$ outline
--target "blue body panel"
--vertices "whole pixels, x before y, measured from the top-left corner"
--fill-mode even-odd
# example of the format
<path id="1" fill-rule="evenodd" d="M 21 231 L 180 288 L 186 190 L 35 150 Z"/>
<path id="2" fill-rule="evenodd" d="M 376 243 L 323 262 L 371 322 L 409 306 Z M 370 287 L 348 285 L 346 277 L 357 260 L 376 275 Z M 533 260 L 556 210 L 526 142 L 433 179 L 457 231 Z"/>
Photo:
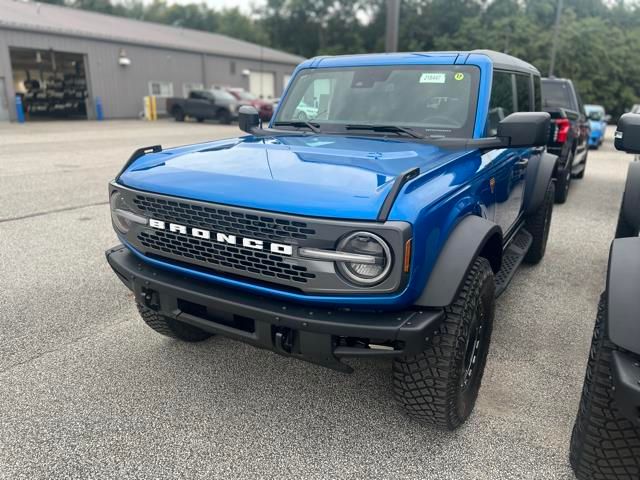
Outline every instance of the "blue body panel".
<path id="1" fill-rule="evenodd" d="M 128 246 L 145 261 L 182 273 L 262 294 L 319 305 L 401 308 L 412 304 L 422 291 L 439 253 L 454 227 L 468 214 L 482 216 L 502 226 L 505 234 L 520 220 L 524 175 L 516 171 L 517 160 L 530 155 L 532 149 L 501 149 L 483 153 L 479 150 L 446 149 L 393 137 L 321 135 L 262 137 L 249 136 L 176 148 L 146 155 L 127 168 L 118 182 L 134 189 L 216 203 L 306 216 L 374 221 L 397 176 L 410 168 L 420 167 L 420 175 L 403 186 L 390 212 L 389 219 L 412 223 L 414 235 L 410 278 L 404 290 L 391 295 L 365 296 L 308 295 L 269 287 L 220 275 L 199 272 L 145 257 Z M 484 55 L 451 53 L 421 54 L 408 53 L 315 58 L 299 65 L 293 75 L 306 68 L 333 68 L 342 66 L 408 64 L 470 64 L 480 68 L 480 77 L 474 139 L 484 137 L 493 68 L 490 58 Z"/>
<path id="2" fill-rule="evenodd" d="M 591 131 L 588 142 L 589 146 L 598 146 L 602 143 L 606 128 L 607 124 L 603 121 L 598 121 L 590 120 L 590 131 Z"/>

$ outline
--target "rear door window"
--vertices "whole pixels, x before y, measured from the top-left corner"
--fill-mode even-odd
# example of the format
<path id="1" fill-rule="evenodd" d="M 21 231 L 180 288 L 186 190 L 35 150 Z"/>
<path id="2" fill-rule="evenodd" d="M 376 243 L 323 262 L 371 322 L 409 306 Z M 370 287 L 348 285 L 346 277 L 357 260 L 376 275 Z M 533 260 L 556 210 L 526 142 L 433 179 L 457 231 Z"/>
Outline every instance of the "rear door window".
<path id="1" fill-rule="evenodd" d="M 534 111 L 542 111 L 542 99 L 541 84 L 541 80 L 539 76 L 534 76 Z"/>
<path id="2" fill-rule="evenodd" d="M 513 74 L 506 72 L 496 71 L 494 72 L 487 124 L 487 136 L 495 136 L 497 133 L 497 127 L 499 122 L 515 111 Z"/>
<path id="3" fill-rule="evenodd" d="M 516 83 L 517 105 L 517 110 L 521 112 L 532 111 L 531 88 L 531 77 L 528 75 L 515 74 Z"/>

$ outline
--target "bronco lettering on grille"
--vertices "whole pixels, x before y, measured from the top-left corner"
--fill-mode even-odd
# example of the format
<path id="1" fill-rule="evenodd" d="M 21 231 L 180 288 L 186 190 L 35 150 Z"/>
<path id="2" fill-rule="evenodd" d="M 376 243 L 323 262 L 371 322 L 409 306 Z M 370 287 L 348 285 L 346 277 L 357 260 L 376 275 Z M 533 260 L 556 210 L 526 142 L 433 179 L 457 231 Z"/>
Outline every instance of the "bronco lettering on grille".
<path id="1" fill-rule="evenodd" d="M 227 234 L 176 224 L 153 219 L 149 219 L 149 226 L 156 229 L 163 230 L 168 230 L 173 233 L 177 233 L 191 236 L 196 238 L 218 242 L 233 245 L 240 245 L 244 247 L 259 250 L 267 250 L 274 254 L 291 256 L 293 253 L 293 247 L 289 245 L 270 242 L 249 238 L 240 238 L 232 234 Z"/>

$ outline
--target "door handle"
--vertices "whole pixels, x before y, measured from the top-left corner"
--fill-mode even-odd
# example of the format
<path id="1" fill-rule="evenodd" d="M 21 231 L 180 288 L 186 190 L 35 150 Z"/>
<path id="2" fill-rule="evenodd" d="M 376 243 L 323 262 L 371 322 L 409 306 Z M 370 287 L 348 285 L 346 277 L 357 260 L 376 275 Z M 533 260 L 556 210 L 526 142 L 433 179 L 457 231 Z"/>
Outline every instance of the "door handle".
<path id="1" fill-rule="evenodd" d="M 529 161 L 529 159 L 522 159 L 515 163 L 516 166 L 520 167 L 524 167 L 528 165 Z"/>

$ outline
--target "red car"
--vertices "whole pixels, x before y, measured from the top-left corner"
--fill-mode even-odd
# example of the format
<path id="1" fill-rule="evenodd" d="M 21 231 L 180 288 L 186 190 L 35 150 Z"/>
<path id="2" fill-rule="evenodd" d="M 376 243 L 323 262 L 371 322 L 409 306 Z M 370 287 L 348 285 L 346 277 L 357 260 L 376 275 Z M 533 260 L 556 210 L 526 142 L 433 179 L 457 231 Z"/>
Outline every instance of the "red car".
<path id="1" fill-rule="evenodd" d="M 260 119 L 264 121 L 268 121 L 271 119 L 273 112 L 273 103 L 259 98 L 253 94 L 241 88 L 230 87 L 225 89 L 238 100 L 240 104 L 249 104 L 253 106 L 258 110 Z"/>

